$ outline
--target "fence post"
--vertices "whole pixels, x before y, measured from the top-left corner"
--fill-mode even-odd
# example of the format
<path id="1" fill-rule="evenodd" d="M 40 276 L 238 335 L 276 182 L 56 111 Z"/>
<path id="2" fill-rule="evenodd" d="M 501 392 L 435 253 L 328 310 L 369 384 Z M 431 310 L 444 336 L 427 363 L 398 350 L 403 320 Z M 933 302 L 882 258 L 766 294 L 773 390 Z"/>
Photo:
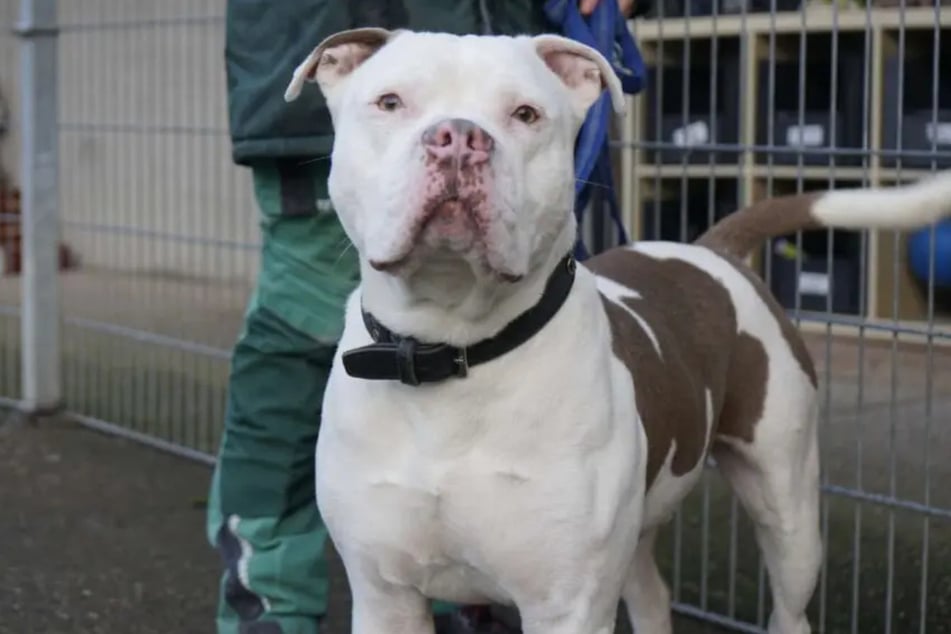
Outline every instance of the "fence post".
<path id="1" fill-rule="evenodd" d="M 58 166 L 57 35 L 56 0 L 21 0 L 19 21 L 16 30 L 21 40 L 20 66 L 22 142 L 21 166 L 22 182 L 22 251 L 23 255 L 21 331 L 22 337 L 23 408 L 27 413 L 41 415 L 55 412 L 62 405 L 62 382 L 60 362 L 61 316 L 59 302 L 59 257 Z"/>

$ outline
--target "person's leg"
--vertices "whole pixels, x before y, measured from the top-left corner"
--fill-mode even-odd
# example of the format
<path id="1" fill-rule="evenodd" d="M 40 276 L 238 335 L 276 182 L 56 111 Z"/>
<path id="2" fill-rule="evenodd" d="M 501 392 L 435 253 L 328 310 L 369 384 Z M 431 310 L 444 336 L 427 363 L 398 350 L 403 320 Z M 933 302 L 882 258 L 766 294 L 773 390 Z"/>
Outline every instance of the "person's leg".
<path id="1" fill-rule="evenodd" d="M 335 215 L 317 202 L 325 188 L 326 173 L 297 164 L 265 165 L 254 169 L 255 193 L 262 212 L 262 267 L 243 331 L 233 353 L 225 426 L 209 500 L 208 538 L 219 551 L 224 564 L 217 620 L 218 634 L 315 634 L 327 606 L 326 534 L 314 498 L 314 449 L 319 426 L 322 397 L 342 323 L 344 300 L 357 281 L 357 262 Z"/>
<path id="2" fill-rule="evenodd" d="M 258 307 L 249 312 L 246 331 L 235 350 L 230 385 L 225 432 L 217 466 L 209 516 L 209 537 L 220 552 L 225 566 L 218 626 L 218 632 L 309 634 L 317 632 L 317 619 L 326 612 L 327 581 L 324 549 L 327 536 L 313 498 L 313 451 L 318 429 L 320 404 L 333 350 L 294 329 L 266 308 Z M 275 622 L 275 626 L 252 628 L 251 622 Z"/>

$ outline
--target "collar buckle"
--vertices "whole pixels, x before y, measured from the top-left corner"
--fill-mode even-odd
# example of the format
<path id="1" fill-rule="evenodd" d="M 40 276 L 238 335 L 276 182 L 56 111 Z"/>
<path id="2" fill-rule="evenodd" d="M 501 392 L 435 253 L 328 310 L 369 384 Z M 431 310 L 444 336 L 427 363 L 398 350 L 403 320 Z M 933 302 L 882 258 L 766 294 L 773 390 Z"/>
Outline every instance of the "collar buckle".
<path id="1" fill-rule="evenodd" d="M 467 350 L 465 346 L 457 349 L 458 351 L 453 360 L 456 366 L 455 376 L 459 378 L 463 378 L 467 377 L 469 367 Z"/>
<path id="2" fill-rule="evenodd" d="M 418 342 L 414 338 L 406 337 L 399 340 L 396 346 L 396 358 L 399 381 L 404 384 L 412 386 L 419 386 L 421 382 L 418 376 L 415 365 Z"/>

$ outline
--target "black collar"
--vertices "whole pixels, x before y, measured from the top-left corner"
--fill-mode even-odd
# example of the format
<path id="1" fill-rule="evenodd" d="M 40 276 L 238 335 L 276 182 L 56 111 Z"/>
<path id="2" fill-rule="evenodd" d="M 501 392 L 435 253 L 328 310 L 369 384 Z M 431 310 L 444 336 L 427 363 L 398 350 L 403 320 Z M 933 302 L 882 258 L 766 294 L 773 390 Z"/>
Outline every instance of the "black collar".
<path id="1" fill-rule="evenodd" d="M 358 378 L 376 380 L 397 380 L 405 384 L 415 386 L 423 383 L 438 382 L 453 377 L 465 377 L 470 367 L 496 359 L 524 343 L 541 330 L 560 309 L 572 288 L 576 266 L 573 256 L 568 255 L 558 265 L 547 280 L 544 292 L 538 303 L 518 316 L 494 336 L 463 348 L 441 343 L 422 343 L 411 337 L 402 337 L 393 333 L 380 324 L 373 315 L 364 310 L 363 317 L 367 329 L 375 343 L 345 352 L 342 356 L 343 365 L 349 375 Z"/>

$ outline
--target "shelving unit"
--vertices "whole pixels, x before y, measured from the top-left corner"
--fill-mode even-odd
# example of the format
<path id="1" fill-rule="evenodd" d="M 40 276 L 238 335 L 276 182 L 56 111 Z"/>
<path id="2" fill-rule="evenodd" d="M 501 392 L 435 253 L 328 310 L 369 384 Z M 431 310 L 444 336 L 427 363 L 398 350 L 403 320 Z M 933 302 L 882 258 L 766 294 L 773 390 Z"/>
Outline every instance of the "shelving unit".
<path id="1" fill-rule="evenodd" d="M 774 194 L 857 186 L 876 186 L 918 180 L 936 168 L 951 167 L 951 159 L 935 160 L 951 151 L 951 9 L 942 10 L 939 23 L 934 8 L 833 10 L 828 4 L 793 12 L 639 20 L 631 24 L 650 72 L 645 92 L 633 99 L 622 133 L 632 143 L 621 152 L 619 168 L 634 177 L 624 179 L 623 200 L 634 239 L 663 236 L 689 239 L 702 223 Z M 833 313 L 867 323 L 899 321 L 913 329 L 922 328 L 928 314 L 926 293 L 909 272 L 905 234 L 871 231 L 863 242 L 860 233 L 835 231 L 833 237 L 835 263 L 847 272 L 834 269 L 828 280 L 833 284 Z M 822 231 L 787 237 L 790 241 L 819 250 L 811 264 L 822 269 L 828 257 L 825 245 L 829 232 Z M 760 273 L 777 268 L 772 244 L 751 260 Z M 951 324 L 951 312 L 935 311 L 936 324 Z M 937 40 L 941 68 L 935 90 L 934 63 Z M 823 311 L 814 298 L 800 303 L 801 308 Z M 936 136 L 938 154 L 928 155 Z M 932 121 L 936 102 L 938 127 Z M 805 78 L 798 75 L 803 64 L 807 70 Z M 677 223 L 688 219 L 686 230 Z"/>

